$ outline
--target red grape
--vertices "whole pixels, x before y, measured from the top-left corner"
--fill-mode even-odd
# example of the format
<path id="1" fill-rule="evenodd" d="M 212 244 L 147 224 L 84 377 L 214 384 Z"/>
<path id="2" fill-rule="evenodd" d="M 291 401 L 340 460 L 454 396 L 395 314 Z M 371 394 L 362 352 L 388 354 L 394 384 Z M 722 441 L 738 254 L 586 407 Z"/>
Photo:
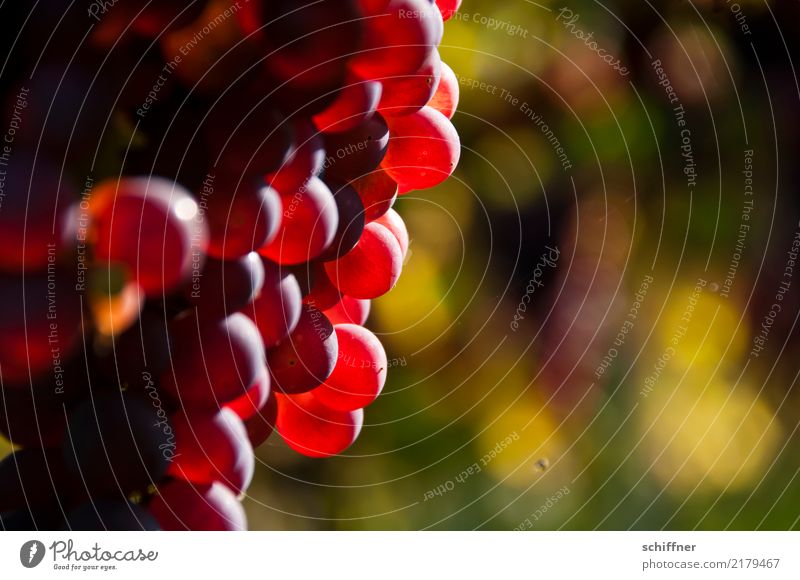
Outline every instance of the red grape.
<path id="1" fill-rule="evenodd" d="M 328 155 L 325 166 L 325 176 L 348 182 L 370 173 L 378 167 L 383 159 L 389 142 L 389 130 L 386 122 L 381 115 L 377 113 L 351 131 L 325 135 L 325 144 Z"/>
<path id="2" fill-rule="evenodd" d="M 351 185 L 339 183 L 330 179 L 329 186 L 333 192 L 336 203 L 339 220 L 337 231 L 329 247 L 317 258 L 321 261 L 328 261 L 343 256 L 355 247 L 363 231 L 365 223 L 365 212 L 363 203 L 357 192 Z"/>
<path id="3" fill-rule="evenodd" d="M 253 447 L 257 447 L 264 443 L 271 435 L 275 427 L 277 415 L 277 396 L 273 392 L 262 409 L 244 422 L 248 435 L 248 437 Z"/>
<path id="4" fill-rule="evenodd" d="M 256 178 L 275 171 L 285 163 L 291 151 L 293 138 L 290 124 L 275 110 L 271 108 L 262 95 L 254 92 L 232 90 L 225 93 L 215 104 L 203 128 L 204 138 L 213 167 L 218 168 L 220 174 L 234 178 Z"/>
<path id="5" fill-rule="evenodd" d="M 368 14 L 364 24 L 365 32 L 363 51 L 350 61 L 354 71 L 366 79 L 378 79 L 391 76 L 412 74 L 419 69 L 428 54 L 439 42 L 441 30 L 441 16 L 428 0 L 390 0 L 378 14 Z"/>
<path id="6" fill-rule="evenodd" d="M 265 280 L 260 294 L 252 304 L 245 307 L 244 313 L 255 322 L 264 343 L 265 347 L 269 348 L 288 336 L 295 328 L 301 315 L 302 297 L 300 287 L 296 278 L 291 272 L 267 260 L 263 260 L 265 271 Z"/>
<path id="7" fill-rule="evenodd" d="M 181 411 L 172 417 L 174 427 L 176 444 L 175 453 L 167 470 L 170 475 L 197 484 L 210 484 L 219 480 L 238 494 L 245 490 L 251 481 L 255 467 L 253 451 L 248 439 L 246 430 L 241 420 L 233 410 L 224 408 L 214 413 L 200 412 L 185 413 Z"/>
<path id="8" fill-rule="evenodd" d="M 360 326 L 352 324 L 339 324 L 334 327 L 339 341 L 339 356 L 335 367 L 331 375 L 323 384 L 311 391 L 312 395 L 326 406 L 340 411 L 350 411 L 366 407 L 378 397 L 385 383 L 388 365 L 385 351 L 378 338 L 370 331 Z"/>
<path id="9" fill-rule="evenodd" d="M 197 308 L 201 318 L 223 317 L 241 310 L 261 293 L 265 280 L 265 268 L 261 257 L 255 251 L 234 260 L 220 260 L 212 258 L 207 260 L 201 273 L 184 291 L 186 298 Z"/>
<path id="10" fill-rule="evenodd" d="M 264 362 L 264 347 L 257 328 L 253 321 L 243 314 L 236 313 L 222 319 L 207 320 L 193 312 L 171 323 L 170 332 L 172 339 L 172 354 L 171 367 L 161 374 L 161 383 L 169 393 L 185 407 L 212 410 L 217 409 L 223 404 L 237 398 L 246 392 L 263 370 Z"/>
<path id="11" fill-rule="evenodd" d="M 2 202 L 0 214 L 0 269 L 13 270 L 33 270 L 45 267 L 57 246 L 63 246 L 65 229 L 65 212 L 68 202 L 75 193 L 68 177 L 60 174 L 59 170 L 44 158 L 35 158 L 24 150 L 13 152 L 4 173 L 4 180 L 0 185 L 0 202 Z"/>
<path id="12" fill-rule="evenodd" d="M 319 256 L 331 243 L 336 233 L 338 225 L 338 217 L 335 200 L 330 190 L 319 178 L 312 177 L 293 195 L 282 195 L 284 211 L 281 226 L 274 240 L 260 249 L 259 253 L 276 263 L 292 265 L 306 262 Z"/>
<path id="13" fill-rule="evenodd" d="M 384 226 L 375 222 L 371 222 L 365 226 L 363 234 L 356 247 L 350 253 L 335 261 L 324 264 L 329 276 L 334 285 L 343 293 L 354 298 L 370 299 L 379 297 L 393 288 L 400 276 L 403 260 L 401 247 L 394 235 Z"/>
<path id="14" fill-rule="evenodd" d="M 290 154 L 286 162 L 276 171 L 266 176 L 266 181 L 281 194 L 290 194 L 299 190 L 309 178 L 317 176 L 322 170 L 325 159 L 325 151 L 323 147 L 323 142 L 316 128 L 312 122 L 300 119 L 293 123 L 294 143 Z"/>
<path id="15" fill-rule="evenodd" d="M 253 384 L 248 389 L 246 393 L 235 399 L 225 404 L 225 407 L 234 411 L 244 422 L 257 413 L 264 407 L 270 397 L 271 389 L 271 382 L 267 368 L 265 366 L 263 370 L 259 375 Z"/>
<path id="16" fill-rule="evenodd" d="M 68 466 L 92 495 L 104 494 L 125 495 L 137 490 L 142 490 L 159 480 L 166 471 L 168 461 L 163 451 L 172 441 L 173 433 L 167 418 L 156 411 L 155 407 L 143 399 L 119 393 L 110 393 L 92 397 L 83 402 L 70 414 L 63 449 L 64 457 Z"/>
<path id="17" fill-rule="evenodd" d="M 331 409 L 320 402 L 310 393 L 295 395 L 277 395 L 278 401 L 277 429 L 287 445 L 299 453 L 311 457 L 328 457 L 342 452 L 354 442 L 360 433 L 363 422 L 363 410 L 349 411 L 339 411 Z"/>
<path id="18" fill-rule="evenodd" d="M 381 169 L 379 169 L 354 180 L 351 185 L 357 190 L 365 209 L 365 217 L 367 222 L 375 220 L 382 215 L 392 207 L 397 198 L 398 184 Z"/>
<path id="19" fill-rule="evenodd" d="M 398 212 L 393 209 L 392 208 L 374 222 L 379 223 L 388 229 L 396 238 L 400 246 L 403 258 L 407 255 L 409 244 L 409 237 L 407 229 L 404 222 Z"/>
<path id="20" fill-rule="evenodd" d="M 208 254 L 218 258 L 231 259 L 238 258 L 258 249 L 273 240 L 277 234 L 281 223 L 282 205 L 280 197 L 274 188 L 253 183 L 245 179 L 230 197 L 217 190 L 207 202 L 208 210 L 204 212 L 209 224 L 210 237 L 208 247 Z"/>
<path id="21" fill-rule="evenodd" d="M 442 61 L 441 70 L 441 77 L 436 91 L 428 103 L 429 106 L 437 110 L 449 119 L 452 119 L 458 106 L 460 89 L 458 79 L 451 67 Z"/>
<path id="22" fill-rule="evenodd" d="M 338 343 L 333 327 L 324 315 L 318 309 L 304 304 L 299 322 L 291 334 L 267 352 L 268 365 L 276 388 L 284 392 L 293 394 L 308 391 L 319 385 L 329 377 L 335 365 L 338 353 Z"/>
<path id="23" fill-rule="evenodd" d="M 0 302 L 4 312 L 0 319 L 0 376 L 4 385 L 11 383 L 27 383 L 30 379 L 37 380 L 72 354 L 78 345 L 82 328 L 80 296 L 74 289 L 75 280 L 74 273 L 54 267 L 48 266 L 47 274 L 38 274 L 22 277 L 0 276 Z"/>
<path id="24" fill-rule="evenodd" d="M 452 17 L 458 10 L 461 4 L 462 0 L 436 0 L 436 4 L 441 14 L 444 21 L 446 21 Z"/>
<path id="25" fill-rule="evenodd" d="M 448 119 L 439 111 L 427 106 L 417 112 L 407 116 L 391 118 L 390 125 L 391 136 L 388 149 L 382 163 L 382 167 L 399 185 L 401 194 L 414 189 L 423 189 L 435 186 L 450 176 L 455 169 L 460 155 L 460 142 L 457 132 Z"/>
<path id="26" fill-rule="evenodd" d="M 308 265 L 313 283 L 309 293 L 303 297 L 303 303 L 311 306 L 321 311 L 333 306 L 339 302 L 342 297 L 341 293 L 331 282 L 326 271 L 323 263 L 319 262 L 315 262 Z"/>
<path id="27" fill-rule="evenodd" d="M 355 77 L 351 77 L 334 102 L 327 108 L 313 117 L 314 122 L 319 130 L 323 132 L 343 132 L 353 129 L 363 122 L 374 113 L 381 99 L 382 89 L 381 83 L 374 81 L 365 81 Z"/>
<path id="28" fill-rule="evenodd" d="M 345 323 L 350 323 L 360 325 L 364 325 L 368 318 L 371 304 L 370 300 L 353 298 L 349 296 L 343 295 L 340 301 L 335 305 L 323 312 L 333 325 Z"/>
<path id="29" fill-rule="evenodd" d="M 267 2 L 252 2 L 239 14 L 240 21 L 251 42 L 259 44 L 259 51 L 266 56 L 267 67 L 279 79 L 301 87 L 331 87 L 342 84 L 345 75 L 347 59 L 358 47 L 361 35 L 359 13 L 353 0 L 271 0 Z"/>
<path id="30" fill-rule="evenodd" d="M 159 486 L 158 493 L 149 506 L 149 510 L 156 519 L 163 530 L 176 531 L 188 530 L 205 531 L 246 531 L 247 523 L 244 510 L 237 500 L 236 495 L 221 483 L 215 482 L 209 485 L 196 485 L 180 480 L 175 480 Z"/>
<path id="31" fill-rule="evenodd" d="M 392 77 L 382 79 L 383 91 L 378 109 L 384 117 L 401 116 L 410 114 L 419 110 L 429 102 L 436 91 L 440 81 L 441 69 L 442 62 L 438 50 L 433 49 L 418 70 L 411 75 Z"/>
<path id="32" fill-rule="evenodd" d="M 107 201 L 98 216 L 96 254 L 98 258 L 121 263 L 128 267 L 134 279 L 148 295 L 160 296 L 173 290 L 186 280 L 205 249 L 208 236 L 204 221 L 198 219 L 199 211 L 198 205 L 187 191 L 179 185 L 166 179 L 155 177 L 121 178 L 113 199 Z"/>

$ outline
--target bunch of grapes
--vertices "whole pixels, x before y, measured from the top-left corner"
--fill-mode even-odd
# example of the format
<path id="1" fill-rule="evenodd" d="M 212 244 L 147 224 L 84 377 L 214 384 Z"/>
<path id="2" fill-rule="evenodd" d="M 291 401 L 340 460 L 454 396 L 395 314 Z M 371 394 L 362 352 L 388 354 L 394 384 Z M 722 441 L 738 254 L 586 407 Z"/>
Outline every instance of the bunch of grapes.
<path id="1" fill-rule="evenodd" d="M 242 530 L 247 522 L 239 500 L 254 476 L 254 450 L 276 431 L 289 447 L 312 458 L 340 454 L 359 437 L 365 408 L 378 397 L 386 380 L 387 356 L 378 338 L 364 327 L 372 300 L 391 290 L 400 276 L 410 241 L 404 222 L 392 207 L 398 195 L 439 184 L 455 170 L 461 145 L 450 120 L 458 101 L 458 80 L 437 53 L 445 22 L 459 6 L 455 0 L 282 0 L 153 2 L 122 0 L 114 3 L 50 0 L 39 11 L 19 2 L 0 13 L 9 62 L 1 77 L 6 103 L 0 157 L 0 430 L 15 448 L 0 464 L 0 521 L 4 529 L 153 529 Z"/>

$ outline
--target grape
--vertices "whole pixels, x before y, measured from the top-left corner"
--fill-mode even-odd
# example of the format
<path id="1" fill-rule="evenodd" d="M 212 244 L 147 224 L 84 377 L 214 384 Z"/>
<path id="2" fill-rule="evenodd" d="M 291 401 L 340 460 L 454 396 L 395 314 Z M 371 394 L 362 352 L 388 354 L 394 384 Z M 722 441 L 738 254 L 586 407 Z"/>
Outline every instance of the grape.
<path id="1" fill-rule="evenodd" d="M 439 84 L 442 68 L 442 63 L 438 50 L 433 49 L 418 70 L 411 75 L 386 78 L 382 79 L 383 91 L 378 109 L 384 117 L 401 116 L 410 114 L 419 110 L 429 102 L 436 91 Z"/>
<path id="2" fill-rule="evenodd" d="M 456 131 L 448 119 L 437 110 L 427 106 L 417 112 L 406 116 L 392 118 L 390 123 L 391 139 L 381 167 L 399 184 L 401 194 L 409 190 L 429 188 L 439 184 L 452 174 L 458 162 L 460 154 L 460 141 Z"/>
<path id="3" fill-rule="evenodd" d="M 74 290 L 75 278 L 73 273 L 51 266 L 46 274 L 39 274 L 22 277 L 3 276 L 0 280 L 0 302 L 4 312 L 0 319 L 0 376 L 2 384 L 15 383 L 27 383 L 31 377 L 35 380 L 40 379 L 73 353 L 77 347 L 82 327 L 80 297 Z"/>
<path id="4" fill-rule="evenodd" d="M 256 323 L 264 344 L 268 348 L 285 338 L 293 331 L 297 324 L 301 314 L 302 296 L 299 284 L 294 275 L 288 271 L 267 260 L 263 260 L 265 271 L 265 280 L 260 294 L 252 304 L 245 307 L 243 313 Z"/>
<path id="5" fill-rule="evenodd" d="M 177 445 L 175 454 L 169 466 L 168 473 L 173 476 L 197 484 L 211 484 L 219 480 L 238 494 L 245 490 L 251 481 L 255 467 L 253 451 L 248 439 L 246 430 L 241 420 L 233 410 L 224 408 L 214 413 L 202 412 L 178 413 L 172 417 Z"/>
<path id="6" fill-rule="evenodd" d="M 66 529 L 76 531 L 104 530 L 109 531 L 152 531 L 160 529 L 156 520 L 150 513 L 138 505 L 127 501 L 100 499 L 85 503 L 71 511 L 66 517 Z"/>
<path id="7" fill-rule="evenodd" d="M 461 4 L 462 0 L 436 0 L 436 4 L 441 14 L 444 21 L 449 20 L 458 10 Z"/>
<path id="8" fill-rule="evenodd" d="M 68 177 L 60 174 L 59 170 L 44 158 L 35 158 L 22 149 L 14 151 L 4 172 L 4 181 L 0 183 L 0 198 L 2 202 L 0 214 L 0 270 L 29 270 L 43 269 L 48 263 L 48 257 L 55 257 L 53 251 L 65 245 L 65 212 L 67 203 L 74 195 L 75 191 Z M 57 244 L 51 252 L 49 244 Z"/>
<path id="9" fill-rule="evenodd" d="M 244 422 L 248 435 L 248 437 L 253 447 L 257 447 L 264 443 L 271 435 L 275 426 L 277 414 L 277 397 L 273 392 L 262 409 Z"/>
<path id="10" fill-rule="evenodd" d="M 353 0 L 271 0 L 267 2 L 252 2 L 239 14 L 240 21 L 250 40 L 259 44 L 259 52 L 267 56 L 266 63 L 268 68 L 279 80 L 288 81 L 298 87 L 332 88 L 343 83 L 346 70 L 347 59 L 358 47 L 361 35 L 359 14 Z"/>
<path id="11" fill-rule="evenodd" d="M 207 201 L 208 208 L 205 214 L 208 220 L 210 235 L 208 247 L 209 255 L 223 259 L 232 259 L 241 257 L 272 241 L 277 234 L 281 221 L 282 205 L 280 197 L 273 188 L 254 183 L 250 180 L 244 180 L 230 197 L 225 192 L 217 191 Z"/>
<path id="12" fill-rule="evenodd" d="M 378 397 L 385 383 L 388 365 L 386 354 L 378 338 L 368 330 L 360 326 L 352 324 L 339 324 L 334 327 L 339 341 L 339 356 L 335 367 L 331 375 L 323 384 L 311 391 L 312 395 L 326 406 L 340 411 L 350 411 L 366 407 Z"/>
<path id="13" fill-rule="evenodd" d="M 241 310 L 259 295 L 265 282 L 265 268 L 261 258 L 255 251 L 234 260 L 207 259 L 199 279 L 191 283 L 184 291 L 187 299 L 197 308 L 201 318 L 223 317 Z"/>
<path id="14" fill-rule="evenodd" d="M 261 372 L 253 384 L 248 389 L 246 393 L 235 399 L 225 404 L 225 407 L 234 411 L 244 422 L 257 413 L 264 407 L 270 397 L 271 389 L 271 383 L 268 370 L 265 366 L 262 373 Z"/>
<path id="15" fill-rule="evenodd" d="M 15 451 L 4 458 L 0 463 L 0 512 L 7 512 L 28 507 L 39 507 L 63 501 L 70 501 L 79 496 L 79 487 L 68 471 L 60 450 L 56 448 L 41 449 L 37 448 L 28 448 Z"/>
<path id="16" fill-rule="evenodd" d="M 229 90 L 214 105 L 203 128 L 203 136 L 212 165 L 224 178 L 257 178 L 275 171 L 285 163 L 291 151 L 293 138 L 290 124 L 264 100 L 262 95 L 243 90 Z"/>
<path id="17" fill-rule="evenodd" d="M 398 187 L 397 183 L 381 169 L 362 176 L 351 184 L 357 191 L 361 199 L 365 209 L 365 217 L 367 222 L 375 220 L 382 215 L 392 207 L 397 197 Z"/>
<path id="18" fill-rule="evenodd" d="M 446 63 L 442 62 L 441 69 L 441 78 L 437 89 L 428 103 L 429 106 L 437 110 L 449 119 L 453 117 L 457 108 L 459 100 L 459 85 L 458 80 L 453 70 Z"/>
<path id="19" fill-rule="evenodd" d="M 336 411 L 322 404 L 309 393 L 294 395 L 277 395 L 278 403 L 277 430 L 289 447 L 302 454 L 311 457 L 328 457 L 342 452 L 354 442 L 359 435 L 363 422 L 363 410 L 349 411 Z"/>
<path id="20" fill-rule="evenodd" d="M 331 281 L 342 293 L 355 298 L 370 299 L 379 297 L 393 288 L 399 278 L 402 268 L 402 251 L 399 243 L 392 233 L 382 225 L 375 222 L 371 222 L 365 226 L 363 234 L 356 247 L 348 254 L 333 262 L 327 262 L 325 266 Z"/>
<path id="21" fill-rule="evenodd" d="M 60 445 L 63 441 L 64 429 L 66 422 L 64 408 L 55 404 L 47 405 L 41 405 L 36 402 L 39 396 L 23 389 L 4 389 L 0 394 L 0 432 L 10 441 L 18 445 L 47 447 Z"/>
<path id="22" fill-rule="evenodd" d="M 203 220 L 198 219 L 199 211 L 198 205 L 187 191 L 179 185 L 166 179 L 155 177 L 121 178 L 115 197 L 100 211 L 97 227 L 97 241 L 95 247 L 97 257 L 112 262 L 119 262 L 128 267 L 132 275 L 148 296 L 161 296 L 174 290 L 189 278 L 194 264 L 200 263 L 207 243 L 208 232 Z"/>
<path id="23" fill-rule="evenodd" d="M 345 323 L 350 323 L 360 325 L 364 325 L 368 318 L 371 304 L 369 300 L 353 298 L 352 297 L 343 295 L 340 301 L 335 305 L 323 312 L 333 325 Z"/>
<path id="24" fill-rule="evenodd" d="M 260 254 L 276 263 L 289 265 L 304 263 L 320 255 L 331 243 L 336 233 L 338 225 L 338 217 L 335 200 L 327 186 L 319 178 L 313 177 L 293 195 L 282 195 L 284 211 L 281 226 L 275 239 L 259 250 Z"/>
<path id="25" fill-rule="evenodd" d="M 141 490 L 159 480 L 167 468 L 167 461 L 163 449 L 170 444 L 172 430 L 165 415 L 161 416 L 149 402 L 123 394 L 112 394 L 96 395 L 77 406 L 70 415 L 65 437 L 63 450 L 66 463 L 92 495 L 110 494 L 119 498 L 120 493 L 126 495 L 136 490 Z"/>
<path id="26" fill-rule="evenodd" d="M 325 159 L 325 152 L 322 139 L 313 123 L 309 121 L 298 119 L 293 123 L 294 142 L 291 152 L 286 162 L 276 171 L 266 176 L 266 181 L 280 193 L 293 193 L 299 190 L 310 177 L 316 177 L 322 170 Z"/>
<path id="27" fill-rule="evenodd" d="M 168 322 L 162 309 L 150 304 L 144 308 L 137 323 L 121 335 L 115 338 L 112 344 L 113 349 L 106 357 L 111 360 L 103 361 L 110 369 L 107 375 L 122 384 L 141 385 L 143 374 L 155 379 L 169 367 L 170 358 Z"/>
<path id="28" fill-rule="evenodd" d="M 256 325 L 245 314 L 235 313 L 223 319 L 204 320 L 195 313 L 191 313 L 172 323 L 170 330 L 172 338 L 172 365 L 160 376 L 164 388 L 185 407 L 209 410 L 216 410 L 223 404 L 243 395 L 261 373 L 264 365 L 264 348 Z"/>
<path id="29" fill-rule="evenodd" d="M 317 258 L 321 261 L 328 261 L 343 256 L 355 247 L 363 231 L 365 223 L 365 213 L 364 206 L 356 190 L 348 184 L 344 184 L 329 180 L 328 184 L 334 195 L 339 221 L 336 233 L 328 249 Z"/>
<path id="30" fill-rule="evenodd" d="M 347 82 L 345 87 L 338 95 L 335 101 L 327 108 L 313 117 L 314 123 L 321 132 L 343 132 L 353 129 L 366 120 L 374 113 L 381 99 L 382 89 L 381 83 L 373 81 L 365 81 L 355 77 L 350 77 Z"/>
<path id="31" fill-rule="evenodd" d="M 320 261 L 307 265 L 313 284 L 308 294 L 304 296 L 303 303 L 313 307 L 319 310 L 324 310 L 337 304 L 340 300 L 342 296 L 338 289 L 331 283 L 324 266 Z"/>
<path id="32" fill-rule="evenodd" d="M 149 508 L 163 530 L 176 531 L 185 530 L 208 531 L 244 531 L 247 526 L 245 513 L 233 492 L 217 481 L 209 485 L 194 485 L 185 481 L 175 480 L 159 487 L 159 493 L 152 501 Z"/>
<path id="33" fill-rule="evenodd" d="M 441 17 L 427 0 L 390 0 L 382 10 L 375 14 L 368 14 L 369 18 L 365 20 L 364 49 L 351 62 L 352 69 L 365 79 L 375 79 L 412 74 L 419 69 L 431 50 L 438 44 L 441 32 Z"/>
<path id="34" fill-rule="evenodd" d="M 325 135 L 325 145 L 328 156 L 326 160 L 325 175 L 327 179 L 332 177 L 342 181 L 352 181 L 370 173 L 378 167 L 385 156 L 389 141 L 389 130 L 386 122 L 381 115 L 377 113 L 351 131 Z"/>
<path id="35" fill-rule="evenodd" d="M 335 365 L 338 352 L 338 343 L 333 327 L 324 315 L 317 309 L 308 305 L 304 305 L 298 324 L 291 334 L 267 352 L 268 365 L 276 388 L 287 393 L 300 393 L 313 389 L 329 377 Z"/>
<path id="36" fill-rule="evenodd" d="M 400 246 L 403 259 L 405 259 L 408 251 L 409 243 L 409 237 L 407 229 L 404 222 L 401 217 L 394 209 L 390 209 L 382 216 L 374 221 L 379 223 L 388 229 L 396 238 Z"/>

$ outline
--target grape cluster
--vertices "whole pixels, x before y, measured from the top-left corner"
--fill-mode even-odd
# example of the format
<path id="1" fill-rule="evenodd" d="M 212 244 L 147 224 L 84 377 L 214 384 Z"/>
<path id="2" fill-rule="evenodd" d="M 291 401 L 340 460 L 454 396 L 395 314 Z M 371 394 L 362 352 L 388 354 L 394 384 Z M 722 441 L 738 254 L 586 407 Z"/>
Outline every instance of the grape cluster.
<path id="1" fill-rule="evenodd" d="M 11 65 L 3 75 L 5 141 L 0 146 L 0 431 L 16 448 L 0 464 L 0 521 L 5 529 L 156 529 L 241 530 L 247 525 L 239 500 L 254 476 L 254 450 L 276 430 L 291 449 L 314 458 L 342 453 L 359 436 L 365 408 L 377 398 L 386 380 L 387 356 L 378 338 L 364 327 L 372 300 L 388 292 L 398 281 L 410 243 L 406 227 L 393 205 L 398 195 L 439 184 L 454 171 L 460 153 L 459 137 L 450 122 L 458 100 L 458 80 L 437 53 L 445 21 L 459 6 L 453 0 L 283 0 L 152 2 L 121 0 L 114 3 L 50 0 L 40 12 L 18 2 L 2 13 Z"/>

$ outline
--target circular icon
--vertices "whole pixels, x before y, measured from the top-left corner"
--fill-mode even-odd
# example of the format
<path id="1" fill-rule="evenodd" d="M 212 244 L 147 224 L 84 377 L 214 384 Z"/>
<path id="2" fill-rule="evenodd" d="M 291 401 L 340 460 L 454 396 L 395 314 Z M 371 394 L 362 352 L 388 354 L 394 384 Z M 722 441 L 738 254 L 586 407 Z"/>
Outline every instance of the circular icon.
<path id="1" fill-rule="evenodd" d="M 43 543 L 37 540 L 30 540 L 23 544 L 20 550 L 20 560 L 23 566 L 27 568 L 33 568 L 40 564 L 45 555 L 45 547 Z"/>

